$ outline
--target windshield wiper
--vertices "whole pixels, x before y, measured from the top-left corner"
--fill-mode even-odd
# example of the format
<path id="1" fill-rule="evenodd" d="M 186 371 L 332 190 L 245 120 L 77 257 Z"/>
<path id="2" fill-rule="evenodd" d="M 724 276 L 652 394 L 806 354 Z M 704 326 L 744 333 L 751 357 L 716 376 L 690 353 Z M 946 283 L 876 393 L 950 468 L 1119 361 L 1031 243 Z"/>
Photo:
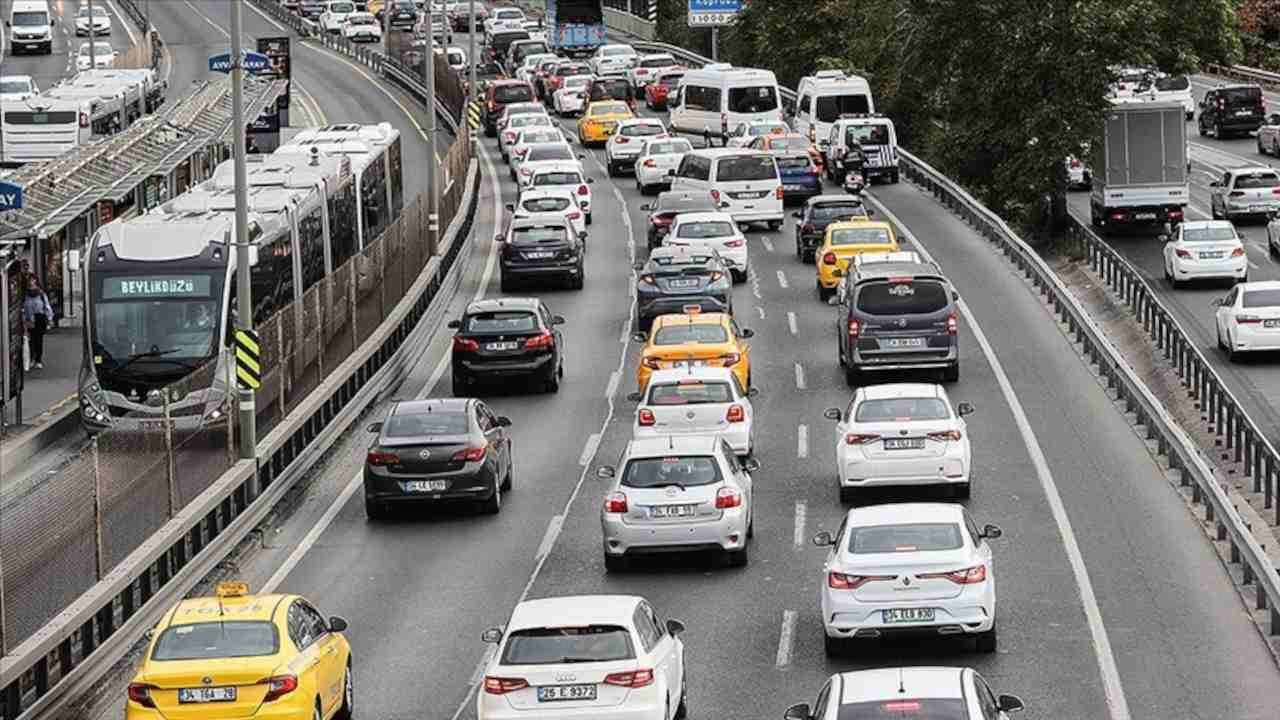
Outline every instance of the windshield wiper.
<path id="1" fill-rule="evenodd" d="M 170 349 L 166 350 L 152 349 L 154 350 L 129 355 L 124 362 L 115 368 L 115 371 L 119 372 L 130 365 L 134 362 L 141 359 L 159 357 L 177 352 L 179 349 Z"/>
<path id="2" fill-rule="evenodd" d="M 597 662 L 598 660 L 594 658 L 578 657 L 562 657 L 559 662 L 567 664 L 574 663 L 582 663 Z"/>
<path id="3" fill-rule="evenodd" d="M 683 484 L 677 481 L 672 481 L 659 485 L 652 487 L 658 488 L 662 488 L 674 486 L 679 488 L 683 491 L 687 491 L 687 487 Z"/>

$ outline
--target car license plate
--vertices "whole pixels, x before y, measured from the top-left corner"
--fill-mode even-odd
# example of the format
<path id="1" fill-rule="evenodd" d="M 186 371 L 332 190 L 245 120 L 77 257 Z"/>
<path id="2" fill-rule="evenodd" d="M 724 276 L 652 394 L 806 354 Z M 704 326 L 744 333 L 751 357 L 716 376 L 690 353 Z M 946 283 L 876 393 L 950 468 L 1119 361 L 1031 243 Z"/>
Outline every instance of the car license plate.
<path id="1" fill-rule="evenodd" d="M 657 518 L 686 517 L 690 517 L 694 515 L 696 506 L 691 504 L 677 504 L 675 505 L 666 505 L 652 506 L 651 511 L 652 517 Z"/>
<path id="2" fill-rule="evenodd" d="M 1253 114 L 1253 111 L 1246 109 L 1244 110 L 1237 110 L 1235 114 L 1238 116 L 1249 116 Z"/>
<path id="3" fill-rule="evenodd" d="M 890 450 L 923 449 L 925 444 L 925 438 L 888 438 L 883 440 L 884 450 Z"/>
<path id="4" fill-rule="evenodd" d="M 179 688 L 178 698 L 180 703 L 232 702 L 236 700 L 236 687 L 201 687 L 199 688 Z"/>
<path id="5" fill-rule="evenodd" d="M 671 288 L 688 288 L 697 287 L 700 281 L 697 279 L 675 279 L 668 282 Z"/>
<path id="6" fill-rule="evenodd" d="M 1275 328 L 1280 327 L 1280 320 L 1265 320 L 1263 324 L 1267 328 Z"/>
<path id="7" fill-rule="evenodd" d="M 485 348 L 486 350 L 495 351 L 501 351 L 514 350 L 519 346 L 518 342 L 512 341 L 506 341 L 504 342 L 494 342 L 486 343 Z"/>
<path id="8" fill-rule="evenodd" d="M 448 489 L 448 480 L 428 480 L 426 481 L 406 481 L 405 486 L 407 492 L 419 492 L 423 493 L 430 492 L 439 492 Z"/>
<path id="9" fill-rule="evenodd" d="M 541 702 L 583 700 L 595 700 L 597 695 L 596 684 L 576 684 L 571 685 L 538 686 L 537 691 L 537 698 Z"/>
<path id="10" fill-rule="evenodd" d="M 925 338 L 890 338 L 882 340 L 885 347 L 897 349 L 898 348 L 919 348 L 925 346 Z"/>
<path id="11" fill-rule="evenodd" d="M 1137 220 L 1156 220 L 1156 213 L 1150 212 L 1144 213 L 1135 213 L 1134 218 Z"/>
<path id="12" fill-rule="evenodd" d="M 671 362 L 670 367 L 675 368 L 701 367 L 706 365 L 706 360 L 678 360 Z"/>
<path id="13" fill-rule="evenodd" d="M 738 199 L 752 199 L 761 198 L 767 195 L 767 191 L 761 191 L 759 192 L 743 192 L 731 194 L 731 197 Z"/>
<path id="14" fill-rule="evenodd" d="M 1266 205 L 1249 205 L 1250 212 L 1261 213 L 1269 211 L 1270 208 Z"/>
<path id="15" fill-rule="evenodd" d="M 532 252 L 524 253 L 524 256 L 528 259 L 548 259 L 554 257 L 555 253 L 547 251 L 549 252 Z"/>
<path id="16" fill-rule="evenodd" d="M 1224 256 L 1225 252 L 1202 252 L 1198 254 L 1200 259 L 1220 259 Z"/>
<path id="17" fill-rule="evenodd" d="M 883 623 L 932 622 L 935 617 L 935 608 L 897 608 L 882 610 Z"/>

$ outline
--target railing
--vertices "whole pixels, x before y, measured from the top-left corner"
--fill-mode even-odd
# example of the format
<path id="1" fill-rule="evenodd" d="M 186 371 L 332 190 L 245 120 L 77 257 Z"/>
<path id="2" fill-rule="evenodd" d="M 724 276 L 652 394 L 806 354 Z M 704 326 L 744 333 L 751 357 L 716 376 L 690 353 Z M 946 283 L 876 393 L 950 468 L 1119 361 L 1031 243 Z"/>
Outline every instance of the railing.
<path id="1" fill-rule="evenodd" d="M 1228 66 L 1209 64 L 1205 69 L 1208 73 L 1243 81 L 1256 83 L 1271 90 L 1280 90 L 1280 74 L 1252 67 L 1236 65 Z"/>
<path id="2" fill-rule="evenodd" d="M 136 0 L 119 0 L 120 6 L 133 23 L 146 35 L 151 45 L 149 56 L 151 69 L 158 69 L 161 60 L 163 43 L 159 33 L 153 32 L 149 22 L 149 18 L 136 6 Z"/>

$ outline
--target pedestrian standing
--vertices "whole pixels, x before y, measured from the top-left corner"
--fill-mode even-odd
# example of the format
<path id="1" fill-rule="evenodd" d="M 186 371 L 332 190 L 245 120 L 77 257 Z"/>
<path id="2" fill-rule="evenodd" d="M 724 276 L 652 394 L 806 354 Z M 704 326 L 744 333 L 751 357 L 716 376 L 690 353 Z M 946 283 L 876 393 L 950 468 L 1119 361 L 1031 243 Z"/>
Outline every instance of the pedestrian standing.
<path id="1" fill-rule="evenodd" d="M 44 337 L 53 319 L 54 314 L 46 294 L 33 278 L 28 285 L 26 297 L 23 302 L 22 310 L 24 325 L 27 331 L 30 345 L 32 368 L 37 369 L 43 369 L 42 361 Z"/>

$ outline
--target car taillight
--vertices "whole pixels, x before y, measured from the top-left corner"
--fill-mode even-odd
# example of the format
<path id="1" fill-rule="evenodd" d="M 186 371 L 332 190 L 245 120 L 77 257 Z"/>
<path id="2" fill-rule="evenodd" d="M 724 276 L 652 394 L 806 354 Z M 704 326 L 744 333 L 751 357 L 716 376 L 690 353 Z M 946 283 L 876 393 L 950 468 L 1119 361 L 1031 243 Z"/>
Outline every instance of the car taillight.
<path id="1" fill-rule="evenodd" d="M 802 233 L 811 233 L 815 232 L 816 228 L 813 224 L 809 223 L 805 223 L 800 228 Z"/>
<path id="2" fill-rule="evenodd" d="M 637 418 L 638 424 L 641 426 L 652 426 L 656 424 L 656 417 L 650 409 L 644 408 L 638 409 Z"/>
<path id="3" fill-rule="evenodd" d="M 370 451 L 367 455 L 367 464 L 377 467 L 382 467 L 400 464 L 400 459 L 396 454 L 377 451 Z"/>
<path id="4" fill-rule="evenodd" d="M 847 574 L 835 572 L 829 572 L 827 580 L 829 587 L 833 589 L 854 590 L 869 582 L 876 581 L 888 581 L 893 579 L 893 576 L 867 576 Z"/>
<path id="5" fill-rule="evenodd" d="M 783 189 L 780 184 L 775 191 L 775 198 L 779 200 L 784 199 L 784 194 Z"/>
<path id="6" fill-rule="evenodd" d="M 520 678 L 509 678 L 490 676 L 486 675 L 484 679 L 484 687 L 486 693 L 498 695 L 505 694 L 530 687 L 526 679 Z"/>
<path id="7" fill-rule="evenodd" d="M 823 255 L 822 262 L 826 265 L 837 265 L 837 255 L 833 252 L 828 252 Z"/>
<path id="8" fill-rule="evenodd" d="M 588 195 L 589 191 L 587 185 L 583 184 L 579 186 L 577 191 L 578 195 L 583 196 Z"/>
<path id="9" fill-rule="evenodd" d="M 1190 252 L 1185 249 L 1181 248 L 1175 248 L 1174 252 L 1177 257 L 1186 258 L 1191 258 Z"/>
<path id="10" fill-rule="evenodd" d="M 1080 160 L 1073 158 L 1070 162 L 1070 168 L 1080 168 L 1082 164 Z"/>
<path id="11" fill-rule="evenodd" d="M 1261 318 L 1257 316 L 1242 314 L 1234 316 L 1237 324 L 1257 324 L 1261 322 Z"/>
<path id="12" fill-rule="evenodd" d="M 981 583 L 985 581 L 987 576 L 986 565 L 978 565 L 971 567 L 955 571 L 923 574 L 917 576 L 923 579 L 945 579 L 960 585 Z"/>
<path id="13" fill-rule="evenodd" d="M 1245 255 L 1245 250 L 1241 247 L 1233 249 L 1231 256 L 1232 258 L 1241 257 Z"/>
<path id="14" fill-rule="evenodd" d="M 650 223 L 656 226 L 665 227 L 671 225 L 674 218 L 672 216 L 656 215 L 649 218 Z"/>
<path id="15" fill-rule="evenodd" d="M 652 158 L 648 158 L 643 161 L 642 166 L 649 168 L 656 168 L 656 161 Z"/>
<path id="16" fill-rule="evenodd" d="M 531 176 L 532 170 L 526 166 L 521 168 L 520 175 L 527 177 Z"/>
<path id="17" fill-rule="evenodd" d="M 728 487 L 722 487 L 717 492 L 715 502 L 715 509 L 728 509 L 742 506 L 742 495 L 738 490 Z"/>
<path id="18" fill-rule="evenodd" d="M 955 312 L 949 314 L 947 321 L 947 331 L 949 335 L 956 335 L 958 331 L 958 318 Z"/>
<path id="19" fill-rule="evenodd" d="M 847 323 L 847 333 L 849 337 L 856 338 L 859 336 L 860 330 L 860 322 L 856 319 L 849 319 Z"/>
<path id="20" fill-rule="evenodd" d="M 640 669 L 636 670 L 608 674 L 604 679 L 604 683 L 611 685 L 632 688 L 638 688 L 646 686 L 654 682 L 654 674 L 652 669 Z"/>
<path id="21" fill-rule="evenodd" d="M 649 74 L 649 70 L 641 68 L 636 70 L 636 74 L 639 75 L 645 75 Z"/>
<path id="22" fill-rule="evenodd" d="M 617 144 L 625 144 L 630 142 L 629 138 L 616 134 L 614 138 Z"/>
<path id="23" fill-rule="evenodd" d="M 745 245 L 745 240 L 742 238 L 735 238 L 725 242 L 725 246 L 733 248 L 741 247 Z"/>
<path id="24" fill-rule="evenodd" d="M 544 332 L 540 334 L 526 339 L 525 344 L 525 349 L 548 349 L 554 347 L 555 343 L 555 339 L 553 334 L 549 332 Z"/>
<path id="25" fill-rule="evenodd" d="M 745 421 L 745 408 L 739 404 L 733 404 L 728 409 L 726 416 L 726 421 L 733 423 Z"/>
<path id="26" fill-rule="evenodd" d="M 487 447 L 483 446 L 478 447 L 470 447 L 457 451 L 452 457 L 452 461 L 473 462 L 483 460 L 487 452 Z"/>
<path id="27" fill-rule="evenodd" d="M 719 190 L 715 189 L 711 189 L 710 192 L 711 199 L 718 204 L 721 199 L 721 194 Z"/>
<path id="28" fill-rule="evenodd" d="M 453 350 L 456 352 L 479 352 L 479 345 L 478 341 L 456 336 L 453 339 Z"/>
<path id="29" fill-rule="evenodd" d="M 1280 187 L 1278 187 L 1272 190 L 1272 194 L 1275 195 L 1280 196 Z"/>
<path id="30" fill-rule="evenodd" d="M 656 285 L 656 280 L 654 276 L 650 274 L 646 274 L 640 276 L 639 280 L 643 283 L 650 285 Z"/>
<path id="31" fill-rule="evenodd" d="M 573 211 L 567 214 L 567 218 L 571 220 L 578 220 L 582 218 L 582 214 L 577 211 Z"/>
<path id="32" fill-rule="evenodd" d="M 604 509 L 606 513 L 624 513 L 628 512 L 628 503 L 626 495 L 621 492 L 612 492 L 605 496 L 604 505 Z"/>
<path id="33" fill-rule="evenodd" d="M 269 702 L 284 696 L 296 690 L 298 686 L 298 678 L 294 675 L 282 675 L 271 677 L 262 682 L 268 685 L 268 690 L 263 698 L 262 702 Z"/>
<path id="34" fill-rule="evenodd" d="M 712 271 L 709 276 L 709 282 L 713 283 L 719 281 L 723 276 L 724 278 L 724 273 L 720 271 Z"/>
<path id="35" fill-rule="evenodd" d="M 82 111 L 79 115 L 79 127 L 89 127 L 90 123 L 90 119 L 88 114 Z"/>
<path id="36" fill-rule="evenodd" d="M 927 433 L 927 437 L 932 440 L 939 441 L 958 441 L 962 439 L 961 431 L 957 430 L 949 430 L 945 431 L 931 432 Z"/>
<path id="37" fill-rule="evenodd" d="M 845 445 L 857 445 L 870 443 L 879 440 L 881 436 L 877 434 L 851 433 L 847 433 L 844 438 Z"/>
<path id="38" fill-rule="evenodd" d="M 152 689 L 157 689 L 157 686 L 139 683 L 129 683 L 127 691 L 127 695 L 129 700 L 147 708 L 156 708 L 154 701 L 150 694 Z"/>
<path id="39" fill-rule="evenodd" d="M 515 140 L 516 134 L 513 132 L 509 132 L 505 133 L 506 142 L 511 142 Z"/>
<path id="40" fill-rule="evenodd" d="M 653 357 L 644 357 L 640 363 L 647 368 L 657 370 L 655 369 L 660 369 L 660 363 L 658 359 Z"/>
<path id="41" fill-rule="evenodd" d="M 740 361 L 740 355 L 736 353 L 729 353 L 721 357 L 723 367 L 730 367 L 736 364 Z"/>
<path id="42" fill-rule="evenodd" d="M 1167 214 L 1170 221 L 1179 221 L 1183 219 L 1184 214 L 1181 209 L 1170 209 Z"/>

